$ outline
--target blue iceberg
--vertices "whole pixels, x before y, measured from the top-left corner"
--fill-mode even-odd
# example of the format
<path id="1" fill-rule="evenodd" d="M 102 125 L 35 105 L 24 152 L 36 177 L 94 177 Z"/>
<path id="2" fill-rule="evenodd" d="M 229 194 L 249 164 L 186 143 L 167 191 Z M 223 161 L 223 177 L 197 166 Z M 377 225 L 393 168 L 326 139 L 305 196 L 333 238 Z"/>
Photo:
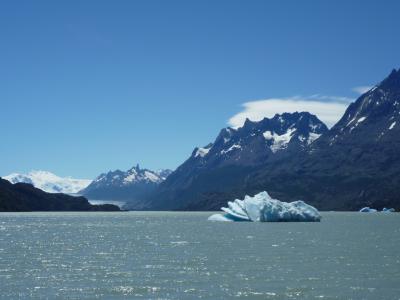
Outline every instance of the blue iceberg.
<path id="1" fill-rule="evenodd" d="M 215 214 L 209 217 L 208 220 L 213 221 L 242 221 L 265 222 L 318 222 L 321 220 L 321 216 L 317 209 L 309 205 L 302 201 L 296 201 L 288 203 L 271 198 L 266 191 L 257 194 L 253 197 L 247 196 L 242 200 L 237 199 L 232 202 L 228 202 L 228 207 L 222 207 L 221 209 L 225 214 Z"/>

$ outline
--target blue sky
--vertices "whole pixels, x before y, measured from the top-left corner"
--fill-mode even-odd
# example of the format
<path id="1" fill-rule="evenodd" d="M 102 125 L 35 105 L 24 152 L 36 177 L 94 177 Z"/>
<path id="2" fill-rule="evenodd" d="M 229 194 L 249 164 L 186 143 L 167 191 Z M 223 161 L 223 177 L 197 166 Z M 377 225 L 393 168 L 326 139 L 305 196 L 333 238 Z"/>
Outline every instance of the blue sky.
<path id="1" fill-rule="evenodd" d="M 318 101 L 345 104 L 358 96 L 353 88 L 373 85 L 382 79 L 394 68 L 400 67 L 400 27 L 398 23 L 399 1 L 123 1 L 13 1 L 0 2 L 0 115 L 2 126 L 0 150 L 0 175 L 37 169 L 48 170 L 62 176 L 90 178 L 110 169 L 127 169 L 137 163 L 152 169 L 175 168 L 188 157 L 195 146 L 202 146 L 213 140 L 223 126 L 237 125 L 232 118 L 243 112 L 267 114 L 287 108 L 279 105 L 280 100 Z M 276 99 L 275 106 L 265 108 L 265 102 L 255 100 Z M 321 113 L 326 113 L 330 108 L 322 108 Z"/>

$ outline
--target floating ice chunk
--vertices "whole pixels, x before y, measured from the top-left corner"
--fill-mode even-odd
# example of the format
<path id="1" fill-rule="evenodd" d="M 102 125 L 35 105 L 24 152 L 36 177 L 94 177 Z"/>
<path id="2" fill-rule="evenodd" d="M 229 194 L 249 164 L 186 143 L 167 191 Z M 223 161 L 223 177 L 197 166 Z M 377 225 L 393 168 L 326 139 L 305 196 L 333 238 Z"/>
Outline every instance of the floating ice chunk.
<path id="1" fill-rule="evenodd" d="M 361 211 L 358 212 L 377 212 L 377 210 L 369 207 L 365 207 L 359 210 Z"/>
<path id="2" fill-rule="evenodd" d="M 248 219 L 238 218 L 238 217 L 233 215 L 227 214 L 221 214 L 217 213 L 219 214 L 214 214 L 209 217 L 208 220 L 211 221 L 218 221 L 231 222 L 236 221 L 234 222 L 247 221 L 251 221 Z"/>
<path id="3" fill-rule="evenodd" d="M 382 212 L 395 212 L 395 209 L 393 208 L 384 208 L 383 207 Z"/>
<path id="4" fill-rule="evenodd" d="M 211 215 L 208 219 L 210 221 L 223 221 L 232 222 L 233 220 L 226 217 L 226 215 L 220 214 L 215 214 Z"/>
<path id="5" fill-rule="evenodd" d="M 377 211 L 379 210 L 375 209 L 369 207 L 365 207 L 359 210 L 361 211 L 358 212 L 379 212 Z M 393 208 L 383 208 L 381 212 L 395 212 L 395 209 Z"/>
<path id="6" fill-rule="evenodd" d="M 317 209 L 309 205 L 302 201 L 295 201 L 290 203 L 284 202 L 271 198 L 268 193 L 264 191 L 258 194 L 253 197 L 245 196 L 244 200 L 236 200 L 232 202 L 228 202 L 228 208 L 224 207 L 220 209 L 225 212 L 225 215 L 217 214 L 210 216 L 208 220 L 215 221 L 243 221 L 266 222 L 291 222 L 302 221 L 304 222 L 309 221 L 311 222 L 320 221 L 321 217 Z"/>

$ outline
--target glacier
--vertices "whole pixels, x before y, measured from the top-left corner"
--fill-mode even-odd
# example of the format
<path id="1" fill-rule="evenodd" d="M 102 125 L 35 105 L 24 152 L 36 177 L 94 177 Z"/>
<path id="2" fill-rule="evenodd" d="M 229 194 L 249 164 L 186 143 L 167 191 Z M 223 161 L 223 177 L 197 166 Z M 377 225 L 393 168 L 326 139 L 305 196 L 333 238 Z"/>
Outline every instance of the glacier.
<path id="1" fill-rule="evenodd" d="M 69 177 L 60 177 L 50 172 L 46 171 L 37 170 L 33 170 L 27 174 L 13 173 L 3 177 L 2 178 L 7 180 L 13 184 L 21 182 L 31 184 L 35 187 L 49 193 L 61 193 L 72 194 L 77 193 L 81 190 L 87 187 L 92 181 L 88 179 L 77 179 Z"/>
<path id="2" fill-rule="evenodd" d="M 207 219 L 210 221 L 242 221 L 265 222 L 318 222 L 321 220 L 321 216 L 316 208 L 302 201 L 284 202 L 274 199 L 265 191 L 257 194 L 253 197 L 246 195 L 244 200 L 237 199 L 232 202 L 228 202 L 228 207 L 222 207 L 221 210 L 225 213 L 212 215 Z"/>

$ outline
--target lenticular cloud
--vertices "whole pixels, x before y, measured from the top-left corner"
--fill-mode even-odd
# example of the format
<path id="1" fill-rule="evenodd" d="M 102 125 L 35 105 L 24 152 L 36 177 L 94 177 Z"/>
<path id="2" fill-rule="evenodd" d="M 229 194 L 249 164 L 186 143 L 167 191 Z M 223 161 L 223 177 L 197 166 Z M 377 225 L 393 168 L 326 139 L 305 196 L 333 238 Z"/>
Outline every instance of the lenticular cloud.
<path id="1" fill-rule="evenodd" d="M 318 95 L 313 95 L 308 97 L 274 98 L 247 102 L 242 105 L 243 109 L 229 119 L 228 124 L 235 128 L 241 127 L 247 118 L 253 121 L 259 121 L 266 117 L 272 118 L 276 113 L 293 112 L 298 112 L 307 111 L 318 116 L 330 129 L 340 118 L 344 113 L 348 105 L 353 99 L 342 97 L 337 97 Z"/>

